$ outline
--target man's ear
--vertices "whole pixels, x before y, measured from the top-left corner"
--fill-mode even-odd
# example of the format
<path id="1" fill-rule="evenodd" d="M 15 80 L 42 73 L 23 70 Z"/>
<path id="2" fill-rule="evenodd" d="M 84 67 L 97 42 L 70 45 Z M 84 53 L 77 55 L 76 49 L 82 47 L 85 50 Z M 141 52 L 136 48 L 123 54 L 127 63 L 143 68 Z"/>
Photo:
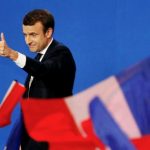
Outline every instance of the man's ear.
<path id="1" fill-rule="evenodd" d="M 46 36 L 47 38 L 51 38 L 53 33 L 53 29 L 52 28 L 48 28 L 48 30 L 46 32 Z"/>

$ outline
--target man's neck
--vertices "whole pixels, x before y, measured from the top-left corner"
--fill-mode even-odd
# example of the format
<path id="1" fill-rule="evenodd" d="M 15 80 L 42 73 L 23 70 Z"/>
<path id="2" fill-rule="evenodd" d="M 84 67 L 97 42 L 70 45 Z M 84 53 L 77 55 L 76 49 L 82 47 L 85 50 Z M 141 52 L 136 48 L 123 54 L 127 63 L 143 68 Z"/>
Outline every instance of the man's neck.
<path id="1" fill-rule="evenodd" d="M 51 44 L 53 40 L 53 38 L 51 38 L 49 43 L 48 44 L 44 49 L 39 52 L 44 55 L 46 52 L 48 48 Z"/>

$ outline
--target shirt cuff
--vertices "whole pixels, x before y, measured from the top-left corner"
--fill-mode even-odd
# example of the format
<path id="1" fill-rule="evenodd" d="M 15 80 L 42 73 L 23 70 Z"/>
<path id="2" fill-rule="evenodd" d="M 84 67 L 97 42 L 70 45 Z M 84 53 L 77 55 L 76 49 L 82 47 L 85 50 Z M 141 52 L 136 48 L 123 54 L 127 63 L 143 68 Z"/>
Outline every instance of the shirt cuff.
<path id="1" fill-rule="evenodd" d="M 16 61 L 13 62 L 17 63 L 15 64 L 21 68 L 23 68 L 25 66 L 26 62 L 26 56 L 25 55 L 18 52 L 18 57 Z"/>

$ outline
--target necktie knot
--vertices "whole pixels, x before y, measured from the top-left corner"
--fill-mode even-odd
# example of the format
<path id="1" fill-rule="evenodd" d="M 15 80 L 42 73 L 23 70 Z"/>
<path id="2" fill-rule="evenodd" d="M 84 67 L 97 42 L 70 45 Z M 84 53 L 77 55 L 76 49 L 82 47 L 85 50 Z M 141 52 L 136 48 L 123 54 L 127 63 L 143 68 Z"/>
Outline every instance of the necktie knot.
<path id="1" fill-rule="evenodd" d="M 35 60 L 40 60 L 40 59 L 42 55 L 41 53 L 38 53 L 35 58 Z"/>

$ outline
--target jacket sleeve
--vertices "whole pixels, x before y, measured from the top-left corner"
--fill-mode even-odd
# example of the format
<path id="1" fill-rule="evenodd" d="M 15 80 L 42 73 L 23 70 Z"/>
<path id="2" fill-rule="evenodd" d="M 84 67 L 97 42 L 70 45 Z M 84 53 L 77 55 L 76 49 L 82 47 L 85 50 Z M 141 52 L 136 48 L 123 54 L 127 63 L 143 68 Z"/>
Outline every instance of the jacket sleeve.
<path id="1" fill-rule="evenodd" d="M 24 70 L 29 74 L 35 77 L 42 78 L 44 78 L 48 76 L 51 77 L 63 73 L 61 72 L 66 72 L 66 73 L 74 68 L 75 68 L 75 64 L 72 55 L 67 47 L 63 46 L 58 46 L 52 53 L 46 54 L 45 55 L 42 61 L 43 62 L 38 62 L 37 60 L 27 57 L 26 64 L 24 68 L 22 69 Z"/>

